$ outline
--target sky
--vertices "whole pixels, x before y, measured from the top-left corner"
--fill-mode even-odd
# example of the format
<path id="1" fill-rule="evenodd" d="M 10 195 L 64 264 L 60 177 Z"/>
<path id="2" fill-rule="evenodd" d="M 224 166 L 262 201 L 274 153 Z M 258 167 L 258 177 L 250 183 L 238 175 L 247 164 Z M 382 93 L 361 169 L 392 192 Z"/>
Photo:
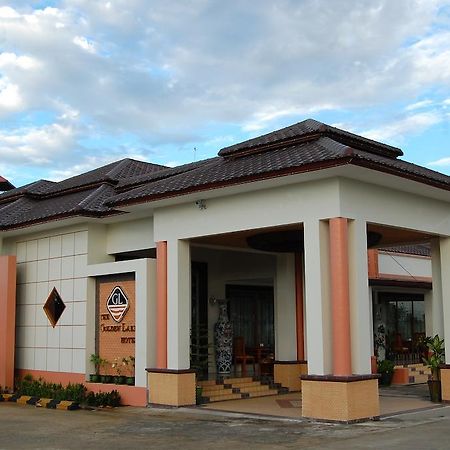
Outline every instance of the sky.
<path id="1" fill-rule="evenodd" d="M 450 0 L 228 0 L 62 0 L 46 1 L 0 0 L 0 174 L 18 186 L 40 179 L 57 181 L 125 157 L 173 166 L 213 156 L 223 147 L 311 118 L 402 148 L 408 161 L 450 174 Z"/>

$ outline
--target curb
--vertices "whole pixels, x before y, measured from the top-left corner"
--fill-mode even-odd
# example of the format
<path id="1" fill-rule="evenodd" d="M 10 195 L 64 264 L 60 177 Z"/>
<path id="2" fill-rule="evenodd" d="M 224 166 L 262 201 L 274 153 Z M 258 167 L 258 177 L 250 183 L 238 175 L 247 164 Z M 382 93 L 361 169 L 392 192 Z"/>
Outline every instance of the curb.
<path id="1" fill-rule="evenodd" d="M 19 396 L 15 394 L 0 394 L 0 402 L 13 402 L 18 404 L 27 405 L 32 405 L 38 407 L 43 407 L 48 409 L 71 410 L 75 410 L 80 409 L 79 403 L 71 401 L 63 401 L 45 398 L 42 398 L 30 396 Z"/>

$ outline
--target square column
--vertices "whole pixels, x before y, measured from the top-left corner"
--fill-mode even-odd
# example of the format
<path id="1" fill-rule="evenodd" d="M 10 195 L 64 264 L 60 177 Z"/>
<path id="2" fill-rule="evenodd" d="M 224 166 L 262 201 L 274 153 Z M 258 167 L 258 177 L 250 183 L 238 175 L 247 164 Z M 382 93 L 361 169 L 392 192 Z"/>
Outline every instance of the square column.
<path id="1" fill-rule="evenodd" d="M 277 259 L 275 287 L 275 318 L 275 351 L 276 359 L 282 361 L 292 361 L 297 359 L 296 313 L 295 278 L 294 254 L 278 254 Z"/>
<path id="2" fill-rule="evenodd" d="M 158 284 L 158 332 L 158 365 L 163 367 L 166 357 L 166 367 L 148 368 L 149 403 L 162 405 L 181 406 L 195 404 L 195 388 L 196 384 L 195 371 L 190 370 L 190 337 L 191 315 L 191 266 L 189 241 L 174 239 L 158 243 L 158 268 L 157 272 Z M 166 344 L 166 354 L 164 354 L 164 344 Z"/>
<path id="3" fill-rule="evenodd" d="M 14 364 L 15 342 L 15 323 L 16 301 L 16 256 L 0 256 L 0 350 L 0 387 L 13 389 L 14 385 Z"/>
<path id="4" fill-rule="evenodd" d="M 372 320 L 370 292 L 368 280 L 367 225 L 365 221 L 361 220 L 349 220 L 348 225 L 349 285 L 350 307 L 351 354 L 352 374 L 371 374 L 371 363 L 372 347 L 373 325 Z"/>
<path id="5" fill-rule="evenodd" d="M 443 302 L 442 287 L 441 253 L 440 246 L 440 241 L 438 237 L 431 240 L 431 257 L 432 279 L 432 291 L 427 294 L 425 299 L 426 305 L 426 320 L 427 334 L 433 336 L 437 334 L 442 337 L 444 336 Z"/>
<path id="6" fill-rule="evenodd" d="M 275 352 L 276 360 L 274 366 L 274 381 L 281 384 L 286 387 L 291 391 L 301 391 L 301 385 L 300 375 L 305 374 L 307 370 L 306 362 L 302 360 L 298 360 L 298 338 L 297 333 L 299 332 L 298 321 L 299 312 L 298 309 L 298 282 L 297 277 L 303 275 L 298 273 L 296 269 L 297 265 L 293 254 L 277 254 L 277 268 L 275 284 Z M 303 315 L 302 318 L 302 325 L 300 332 L 303 334 Z M 302 282 L 299 287 L 302 289 Z"/>
<path id="7" fill-rule="evenodd" d="M 305 281 L 305 306 L 306 328 L 306 358 L 308 362 L 308 374 L 323 375 L 332 373 L 332 358 L 331 315 L 329 269 L 329 232 L 328 221 L 311 220 L 304 223 Z"/>
<path id="8" fill-rule="evenodd" d="M 379 406 L 377 376 L 371 375 L 370 305 L 368 283 L 366 226 L 364 222 L 340 217 L 305 225 L 305 266 L 308 361 L 308 375 L 301 376 L 303 397 L 302 416 L 330 421 L 350 422 L 376 418 L 380 415 Z"/>
<path id="9" fill-rule="evenodd" d="M 180 240 L 170 240 L 167 244 L 167 369 L 184 370 L 190 368 L 190 335 L 191 313 L 191 275 L 190 246 L 188 241 Z"/>
<path id="10" fill-rule="evenodd" d="M 439 242 L 440 264 L 436 261 L 432 260 L 433 292 L 433 302 L 435 301 L 434 293 L 441 290 L 442 300 L 442 318 L 443 332 L 439 336 L 445 340 L 445 364 L 441 368 L 441 380 L 442 402 L 450 402 L 450 296 L 450 237 L 440 237 Z M 438 249 L 432 247 L 435 253 L 431 253 L 433 258 L 436 254 Z M 435 316 L 435 305 L 433 304 L 433 321 Z M 433 331 L 437 328 L 433 322 Z M 434 274 L 437 274 L 436 279 Z M 439 279 L 440 272 L 440 281 Z"/>
<path id="11" fill-rule="evenodd" d="M 156 243 L 156 250 L 157 259 L 156 270 L 157 304 L 156 312 L 157 314 L 156 327 L 156 358 L 157 368 L 162 369 L 167 368 L 167 241 L 161 241 Z"/>

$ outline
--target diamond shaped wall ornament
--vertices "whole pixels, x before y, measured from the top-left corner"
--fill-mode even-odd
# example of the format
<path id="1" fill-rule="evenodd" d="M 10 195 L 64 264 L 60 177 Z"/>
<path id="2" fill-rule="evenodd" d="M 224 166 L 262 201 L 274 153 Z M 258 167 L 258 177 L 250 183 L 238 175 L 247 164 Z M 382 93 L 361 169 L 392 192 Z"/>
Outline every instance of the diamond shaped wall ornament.
<path id="1" fill-rule="evenodd" d="M 118 285 L 112 291 L 107 300 L 107 307 L 108 311 L 115 322 L 120 323 L 129 309 L 129 302 L 127 297 L 123 291 Z"/>
<path id="2" fill-rule="evenodd" d="M 55 327 L 65 308 L 66 307 L 57 290 L 55 286 L 50 293 L 43 307 L 45 313 L 53 328 Z"/>

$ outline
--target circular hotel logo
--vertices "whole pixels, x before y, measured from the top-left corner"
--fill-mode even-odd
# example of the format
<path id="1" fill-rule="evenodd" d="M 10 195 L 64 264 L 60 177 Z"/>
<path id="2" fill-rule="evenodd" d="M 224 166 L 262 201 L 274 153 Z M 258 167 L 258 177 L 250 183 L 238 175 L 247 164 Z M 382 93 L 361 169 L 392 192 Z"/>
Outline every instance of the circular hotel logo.
<path id="1" fill-rule="evenodd" d="M 120 323 L 126 314 L 129 308 L 129 303 L 128 299 L 120 287 L 116 286 L 112 291 L 110 295 L 107 300 L 107 309 L 111 316 L 115 322 Z"/>

